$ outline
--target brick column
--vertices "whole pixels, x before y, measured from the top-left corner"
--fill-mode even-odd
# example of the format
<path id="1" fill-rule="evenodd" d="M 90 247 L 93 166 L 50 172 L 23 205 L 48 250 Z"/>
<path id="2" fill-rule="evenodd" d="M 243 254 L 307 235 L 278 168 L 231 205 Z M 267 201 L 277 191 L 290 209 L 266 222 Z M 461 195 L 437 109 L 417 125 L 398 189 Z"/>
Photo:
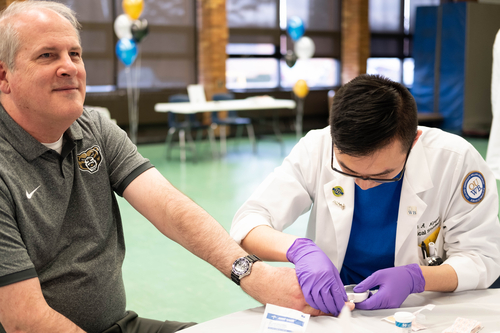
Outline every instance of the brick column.
<path id="1" fill-rule="evenodd" d="M 204 85 L 206 96 L 209 101 L 214 93 L 223 93 L 227 91 L 225 87 L 226 55 L 226 45 L 228 41 L 228 35 L 229 35 L 226 16 L 226 0 L 197 0 L 197 6 L 198 50 L 198 82 Z"/>
<path id="2" fill-rule="evenodd" d="M 342 1 L 341 38 L 341 57 L 342 69 L 341 76 L 342 84 L 346 83 L 357 76 L 366 73 L 367 60 L 370 54 L 370 34 L 368 16 L 368 0 L 349 0 L 347 1 Z"/>

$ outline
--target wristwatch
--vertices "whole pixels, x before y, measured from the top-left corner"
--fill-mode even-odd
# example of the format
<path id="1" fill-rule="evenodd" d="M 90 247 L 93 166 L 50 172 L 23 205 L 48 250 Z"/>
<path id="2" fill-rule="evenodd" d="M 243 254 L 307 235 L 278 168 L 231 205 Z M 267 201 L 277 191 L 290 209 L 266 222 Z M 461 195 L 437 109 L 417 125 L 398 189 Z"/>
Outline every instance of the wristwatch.
<path id="1" fill-rule="evenodd" d="M 236 283 L 238 285 L 240 285 L 240 281 L 243 277 L 248 276 L 251 272 L 252 265 L 257 261 L 261 261 L 262 260 L 255 255 L 249 255 L 247 256 L 238 258 L 233 264 L 232 267 L 231 277 L 232 281 Z"/>

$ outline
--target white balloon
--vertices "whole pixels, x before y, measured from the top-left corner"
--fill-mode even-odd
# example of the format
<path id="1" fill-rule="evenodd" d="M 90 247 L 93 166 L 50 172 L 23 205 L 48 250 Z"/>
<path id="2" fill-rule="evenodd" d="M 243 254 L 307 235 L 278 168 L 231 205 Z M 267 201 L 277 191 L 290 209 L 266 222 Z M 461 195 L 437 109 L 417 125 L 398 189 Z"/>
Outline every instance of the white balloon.
<path id="1" fill-rule="evenodd" d="M 295 42 L 294 49 L 295 53 L 299 59 L 308 59 L 312 57 L 315 51 L 315 45 L 312 39 L 306 36 L 303 36 Z"/>
<path id="2" fill-rule="evenodd" d="M 120 39 L 124 38 L 128 39 L 132 39 L 133 38 L 131 30 L 131 25 L 132 27 L 133 21 L 125 14 L 121 14 L 115 19 L 114 24 L 114 30 L 118 38 Z"/>

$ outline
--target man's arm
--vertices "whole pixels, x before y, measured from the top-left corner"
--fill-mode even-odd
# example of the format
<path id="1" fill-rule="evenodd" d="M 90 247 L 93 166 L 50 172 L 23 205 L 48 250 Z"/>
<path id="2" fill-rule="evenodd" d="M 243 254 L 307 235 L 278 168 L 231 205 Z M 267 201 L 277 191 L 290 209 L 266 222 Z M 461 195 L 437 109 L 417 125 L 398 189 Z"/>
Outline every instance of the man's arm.
<path id="1" fill-rule="evenodd" d="M 237 258 L 248 255 L 229 235 L 221 225 L 200 207 L 170 184 L 156 169 L 152 168 L 144 172 L 128 185 L 124 192 L 124 198 L 166 236 L 175 241 L 197 256 L 213 265 L 227 277 L 230 277 L 232 264 Z M 256 262 L 253 266 L 252 273 L 241 281 L 242 289 L 257 300 L 263 303 L 270 303 L 296 309 L 316 315 L 321 313 L 309 307 L 305 301 L 293 269 L 283 267 L 279 268 L 273 267 L 261 262 Z"/>
<path id="2" fill-rule="evenodd" d="M 13 332 L 54 333 L 83 333 L 85 332 L 68 319 L 59 313 L 53 310 L 46 302 L 42 293 L 39 281 L 36 277 L 26 280 L 5 286 L 0 287 L 0 321 L 7 333 Z"/>
<path id="3" fill-rule="evenodd" d="M 458 278 L 456 273 L 452 266 L 445 264 L 439 266 L 420 266 L 423 276 L 425 280 L 425 291 L 432 291 L 449 292 L 453 291 L 457 288 L 458 284 Z"/>
<path id="4" fill-rule="evenodd" d="M 298 237 L 288 234 L 282 232 L 265 225 L 261 225 L 251 230 L 243 240 L 242 239 L 241 245 L 245 250 L 258 256 L 262 259 L 269 261 L 288 262 L 286 255 L 287 251 Z"/>

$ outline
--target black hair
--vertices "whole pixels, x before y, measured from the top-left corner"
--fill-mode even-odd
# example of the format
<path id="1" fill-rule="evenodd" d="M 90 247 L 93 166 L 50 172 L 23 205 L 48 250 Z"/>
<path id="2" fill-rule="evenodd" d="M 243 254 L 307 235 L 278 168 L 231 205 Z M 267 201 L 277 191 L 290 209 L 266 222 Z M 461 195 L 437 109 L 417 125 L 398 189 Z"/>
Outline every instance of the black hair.
<path id="1" fill-rule="evenodd" d="M 391 143 L 395 139 L 400 140 L 404 153 L 409 150 L 415 138 L 418 124 L 417 117 L 417 107 L 413 97 L 405 86 L 379 75 L 372 75 L 364 74 L 355 78 L 340 88 L 334 96 L 329 121 L 331 129 L 332 142 L 341 153 L 358 157 L 367 156 Z"/>

